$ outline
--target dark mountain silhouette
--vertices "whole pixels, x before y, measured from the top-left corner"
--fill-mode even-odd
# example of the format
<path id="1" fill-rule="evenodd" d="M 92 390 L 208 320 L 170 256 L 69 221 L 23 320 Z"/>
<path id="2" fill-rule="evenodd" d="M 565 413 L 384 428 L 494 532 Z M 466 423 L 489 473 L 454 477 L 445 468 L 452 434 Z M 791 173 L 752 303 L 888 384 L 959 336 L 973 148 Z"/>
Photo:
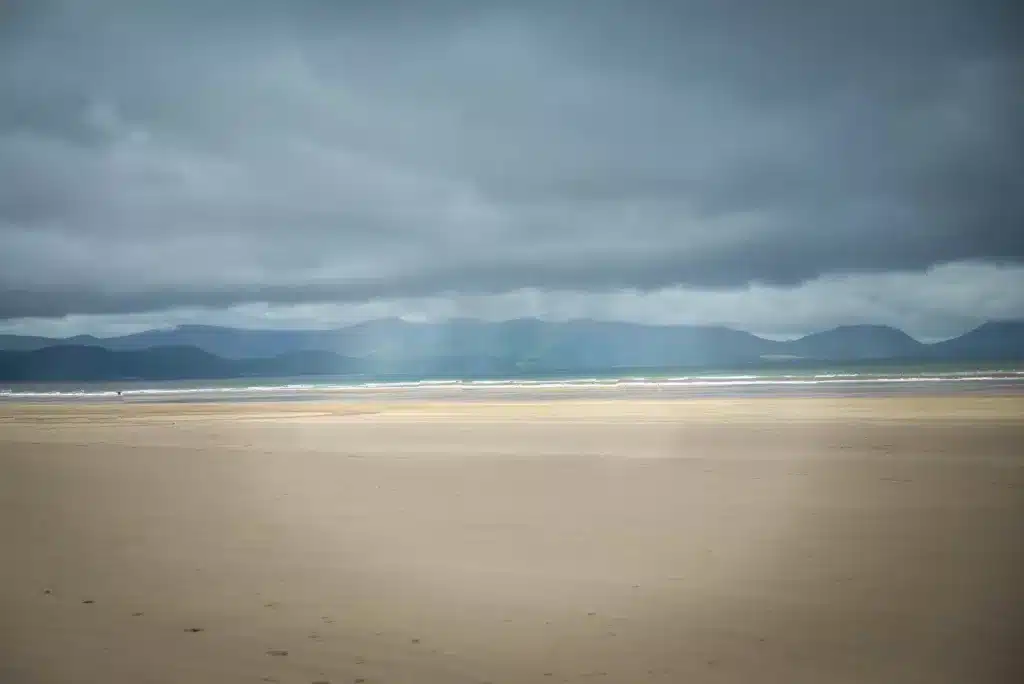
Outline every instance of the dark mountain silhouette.
<path id="1" fill-rule="evenodd" d="M 225 358 L 265 358 L 298 351 L 331 351 L 331 338 L 336 331 L 245 330 L 225 327 L 194 325 L 184 325 L 169 329 L 152 330 L 118 337 L 101 339 L 93 338 L 71 338 L 70 343 L 97 345 L 113 350 L 139 350 L 162 346 L 192 346 Z"/>
<path id="2" fill-rule="evenodd" d="M 191 346 L 228 359 L 265 358 L 298 351 L 328 351 L 347 356 L 396 362 L 411 358 L 440 357 L 488 357 L 525 361 L 541 358 L 577 365 L 597 366 L 698 364 L 754 357 L 778 345 L 745 332 L 718 327 L 682 326 L 653 326 L 585 320 L 557 323 L 526 319 L 492 323 L 461 318 L 438 324 L 413 323 L 397 319 L 382 319 L 335 330 L 317 331 L 299 330 L 289 331 L 249 330 L 207 326 L 185 326 L 108 338 L 85 336 L 66 339 L 9 336 L 0 340 L 0 349 L 28 350 L 66 344 L 97 346 L 116 351 L 142 350 L 155 347 Z"/>
<path id="3" fill-rule="evenodd" d="M 161 347 L 133 352 L 116 352 L 96 346 L 60 345 L 32 351 L 10 351 L 0 353 L 0 378 L 10 381 L 95 381 L 117 379 L 174 379 L 186 377 L 202 377 L 215 378 L 228 376 L 224 360 L 196 348 L 184 347 Z"/>
<path id="4" fill-rule="evenodd" d="M 61 345 L 30 351 L 0 351 L 0 380 L 11 382 L 48 382 L 132 380 L 168 380 L 202 378 L 206 379 L 336 374 L 352 372 L 352 360 L 325 352 L 298 352 L 266 359 L 244 360 L 224 359 L 194 347 L 157 347 L 134 351 L 114 351 L 95 346 Z"/>
<path id="5" fill-rule="evenodd" d="M 36 336 L 26 336 L 11 334 L 4 334 L 0 336 L 0 350 L 9 351 L 29 351 L 62 344 L 74 344 L 70 341 L 61 339 Z"/>
<path id="6" fill-rule="evenodd" d="M 1024 357 L 1024 321 L 995 321 L 986 323 L 958 337 L 931 345 L 933 355 L 938 358 L 955 360 L 959 359 L 970 360 L 1017 360 Z"/>
<path id="7" fill-rule="evenodd" d="M 928 346 L 914 339 L 902 331 L 892 327 L 875 325 L 840 326 L 826 331 L 811 334 L 784 344 L 786 353 L 803 358 L 819 360 L 854 360 L 919 358 L 927 355 Z"/>
<path id="8" fill-rule="evenodd" d="M 613 372 L 617 369 L 729 367 L 774 363 L 959 360 L 988 361 L 1024 358 L 1024 321 L 990 322 L 960 337 L 936 344 L 923 344 L 897 329 L 884 326 L 845 326 L 780 343 L 724 327 L 656 326 L 586 320 L 552 323 L 529 318 L 495 323 L 461 318 L 431 325 L 384 318 L 336 330 L 316 331 L 243 330 L 209 326 L 186 326 L 110 338 L 78 337 L 65 340 L 7 335 L 0 338 L 0 379 L 11 380 L 142 378 L 146 379 L 205 378 L 322 374 L 487 376 L 561 372 Z"/>

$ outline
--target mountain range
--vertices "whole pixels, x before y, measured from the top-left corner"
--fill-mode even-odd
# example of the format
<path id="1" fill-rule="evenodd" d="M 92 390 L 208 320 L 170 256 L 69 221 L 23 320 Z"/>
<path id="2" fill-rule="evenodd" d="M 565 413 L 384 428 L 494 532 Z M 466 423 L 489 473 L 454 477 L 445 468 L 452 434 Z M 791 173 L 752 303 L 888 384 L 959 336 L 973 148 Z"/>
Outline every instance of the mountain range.
<path id="1" fill-rule="evenodd" d="M 874 325 L 845 326 L 788 341 L 774 341 L 725 327 L 659 326 L 585 320 L 552 323 L 530 318 L 499 322 L 459 319 L 441 323 L 415 323 L 397 319 L 382 319 L 333 330 L 253 330 L 191 325 L 104 338 L 83 335 L 64 339 L 0 334 L 0 381 L 68 381 L 253 377 L 337 374 L 373 376 L 483 376 L 570 372 L 611 372 L 620 369 L 739 367 L 751 365 L 889 361 L 993 361 L 1024 360 L 1024 321 L 989 322 L 954 339 L 932 344 L 922 343 L 896 328 Z"/>

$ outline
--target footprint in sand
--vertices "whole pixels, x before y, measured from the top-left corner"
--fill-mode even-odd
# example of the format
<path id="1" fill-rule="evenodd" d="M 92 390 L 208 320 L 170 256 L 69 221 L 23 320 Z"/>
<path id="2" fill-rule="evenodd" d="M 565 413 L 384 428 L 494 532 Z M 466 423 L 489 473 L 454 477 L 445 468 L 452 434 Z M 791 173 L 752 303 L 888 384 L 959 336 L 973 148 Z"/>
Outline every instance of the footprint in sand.
<path id="1" fill-rule="evenodd" d="M 185 628 L 183 631 L 187 633 L 196 633 L 203 632 L 204 628 L 195 627 L 191 627 L 189 628 Z"/>
<path id="2" fill-rule="evenodd" d="M 282 657 L 288 655 L 288 650 L 280 649 L 272 649 L 265 651 L 268 656 Z"/>

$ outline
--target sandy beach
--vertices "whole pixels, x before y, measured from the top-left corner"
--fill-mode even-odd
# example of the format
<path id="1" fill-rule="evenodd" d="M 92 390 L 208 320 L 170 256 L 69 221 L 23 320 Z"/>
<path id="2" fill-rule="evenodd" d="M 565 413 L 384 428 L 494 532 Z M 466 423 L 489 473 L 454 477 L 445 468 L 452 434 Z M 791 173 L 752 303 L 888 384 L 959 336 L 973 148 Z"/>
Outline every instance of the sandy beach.
<path id="1" fill-rule="evenodd" d="M 912 683 L 1020 681 L 1024 589 L 1024 397 L 949 396 L 935 397 L 554 401 L 436 402 L 0 405 L 0 683 L 390 683 L 645 682 Z"/>

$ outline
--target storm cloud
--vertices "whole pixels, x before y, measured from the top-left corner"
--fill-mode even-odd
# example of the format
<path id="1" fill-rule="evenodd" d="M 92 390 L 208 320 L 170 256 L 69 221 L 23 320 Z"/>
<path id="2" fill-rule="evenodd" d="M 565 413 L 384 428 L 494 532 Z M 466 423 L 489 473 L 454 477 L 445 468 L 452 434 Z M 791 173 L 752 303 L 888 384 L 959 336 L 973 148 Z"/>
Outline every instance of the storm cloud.
<path id="1" fill-rule="evenodd" d="M 604 298 L 676 290 L 743 293 L 750 297 L 858 274 L 919 273 L 963 261 L 959 274 L 1016 272 L 1024 257 L 1024 46 L 1014 35 L 1022 22 L 1014 3 L 931 0 L 751 3 L 725 0 L 544 2 L 269 2 L 24 1 L 0 4 L 0 319 L 157 313 L 185 308 L 231 310 L 249 306 L 358 306 L 371 301 L 505 296 L 517 292 L 567 292 Z"/>

